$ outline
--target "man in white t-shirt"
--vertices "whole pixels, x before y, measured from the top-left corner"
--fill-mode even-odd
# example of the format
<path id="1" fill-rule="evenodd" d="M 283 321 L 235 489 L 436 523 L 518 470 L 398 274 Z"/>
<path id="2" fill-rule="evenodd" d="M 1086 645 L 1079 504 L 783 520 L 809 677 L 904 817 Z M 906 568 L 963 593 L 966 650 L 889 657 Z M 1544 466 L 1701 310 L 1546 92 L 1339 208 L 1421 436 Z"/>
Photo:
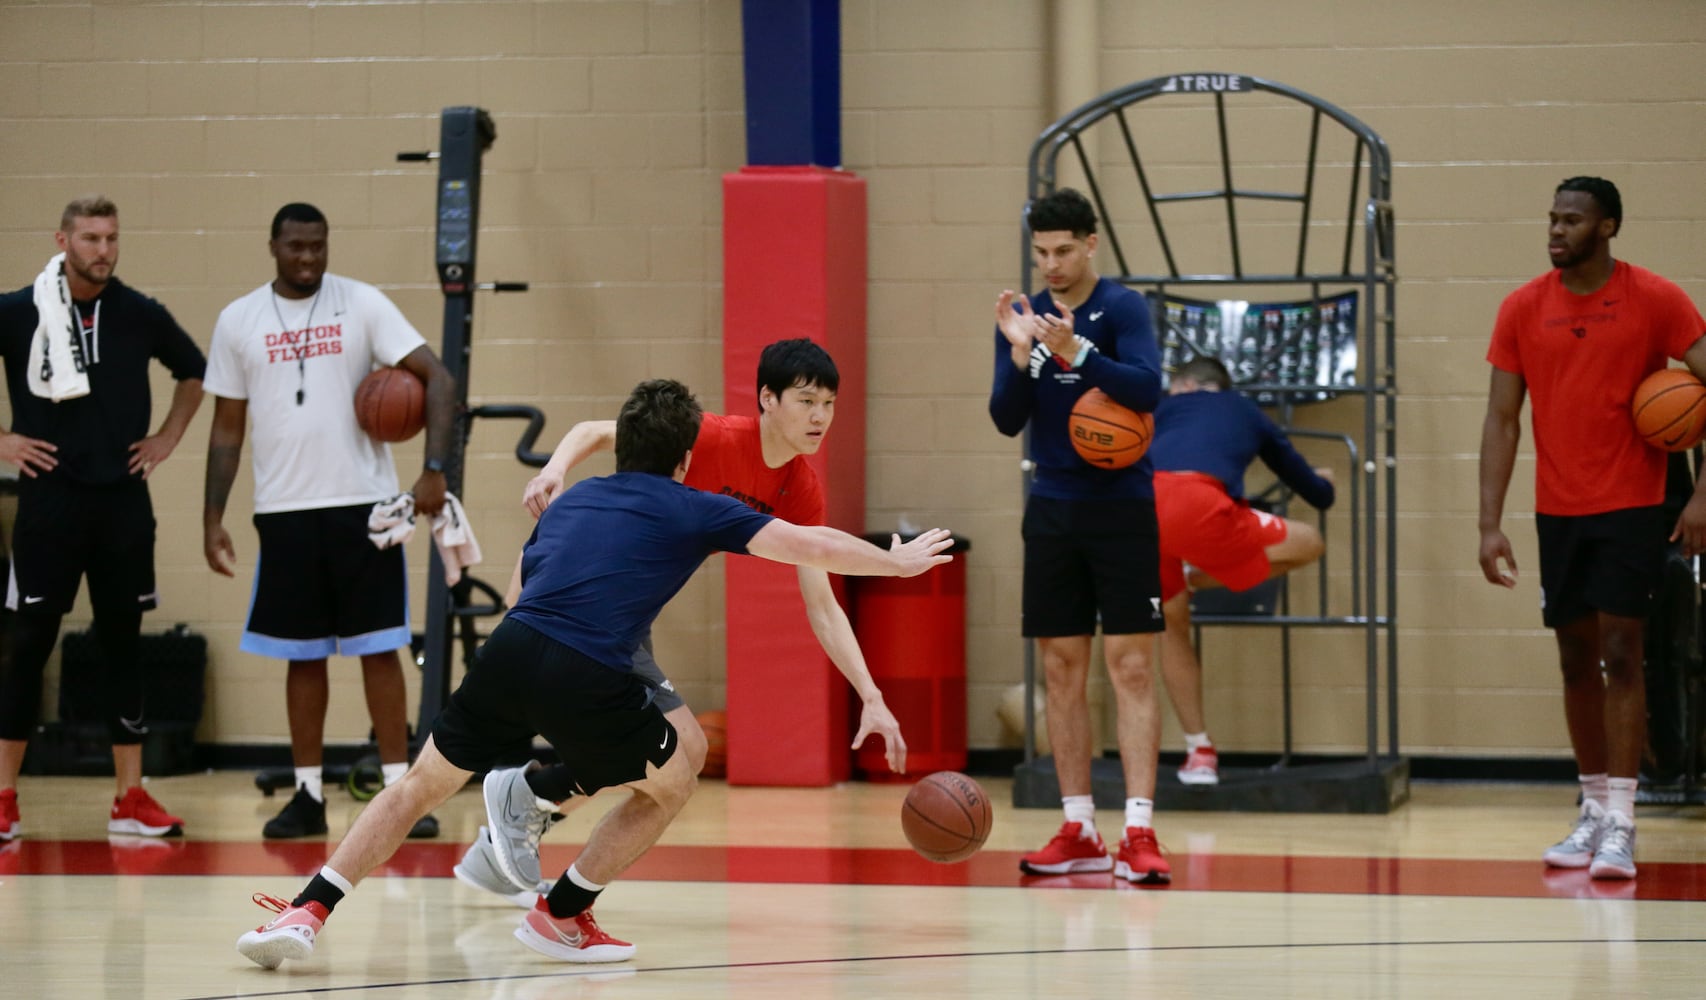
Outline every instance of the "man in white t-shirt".
<path id="1" fill-rule="evenodd" d="M 358 426 L 352 401 L 359 382 L 376 367 L 401 366 L 426 385 L 425 467 L 412 488 L 418 513 L 430 517 L 444 504 L 455 404 L 454 379 L 395 305 L 372 285 L 327 273 L 328 227 L 324 215 L 312 205 L 292 202 L 274 216 L 269 247 L 276 264 L 277 278 L 227 305 L 216 323 L 204 387 L 216 399 L 208 452 L 204 514 L 204 552 L 211 569 L 234 576 L 235 550 L 222 518 L 240 458 L 247 423 L 252 424 L 255 517 L 261 548 L 241 650 L 288 661 L 287 708 L 296 778 L 294 798 L 263 828 L 266 838 L 299 837 L 327 832 L 322 782 L 324 720 L 329 698 L 327 659 L 333 653 L 361 657 L 365 693 L 387 786 L 399 779 L 409 766 L 405 682 L 397 653 L 411 638 L 403 547 L 378 549 L 369 541 L 367 520 L 374 503 L 397 495 L 399 484 L 389 449 Z M 438 824 L 428 815 L 409 836 L 435 836 Z"/>

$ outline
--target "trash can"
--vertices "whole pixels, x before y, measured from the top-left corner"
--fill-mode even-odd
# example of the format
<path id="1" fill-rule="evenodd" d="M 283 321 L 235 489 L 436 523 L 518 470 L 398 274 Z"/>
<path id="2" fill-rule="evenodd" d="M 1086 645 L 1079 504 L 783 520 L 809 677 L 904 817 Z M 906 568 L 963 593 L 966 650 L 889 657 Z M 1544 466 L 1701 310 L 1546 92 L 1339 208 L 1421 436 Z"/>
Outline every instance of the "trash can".
<path id="1" fill-rule="evenodd" d="M 908 780 L 939 770 L 963 771 L 967 760 L 965 553 L 971 548 L 968 540 L 957 536 L 950 551 L 955 561 L 912 578 L 872 577 L 853 580 L 853 627 L 871 673 L 908 744 L 907 775 L 894 775 L 887 766 L 885 741 L 876 737 L 855 752 L 855 768 L 871 780 Z M 888 548 L 890 535 L 870 533 L 865 539 Z"/>

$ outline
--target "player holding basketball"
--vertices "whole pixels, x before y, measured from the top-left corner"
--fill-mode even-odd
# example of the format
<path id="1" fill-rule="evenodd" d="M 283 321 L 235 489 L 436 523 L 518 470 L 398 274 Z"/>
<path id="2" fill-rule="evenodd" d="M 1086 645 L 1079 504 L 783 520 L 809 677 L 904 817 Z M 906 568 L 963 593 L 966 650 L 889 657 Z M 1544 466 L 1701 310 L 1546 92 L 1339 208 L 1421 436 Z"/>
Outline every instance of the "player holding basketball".
<path id="1" fill-rule="evenodd" d="M 1588 869 L 1593 878 L 1626 879 L 1636 876 L 1634 804 L 1646 727 L 1642 630 L 1662 574 L 1666 533 L 1663 515 L 1667 456 L 1638 437 L 1630 412 L 1631 397 L 1643 377 L 1680 357 L 1697 376 L 1706 377 L 1706 322 L 1684 291 L 1650 271 L 1612 258 L 1609 242 L 1619 233 L 1623 206 L 1616 186 L 1598 177 L 1573 177 L 1558 185 L 1550 213 L 1549 253 L 1554 269 L 1510 294 L 1500 308 L 1487 357 L 1493 367 L 1480 455 L 1480 566 L 1488 582 L 1514 588 L 1517 567 L 1500 519 L 1520 437 L 1520 413 L 1525 393 L 1532 393 L 1532 421 L 1537 455 L 1536 502 L 1543 621 L 1556 635 L 1564 689 L 1565 715 L 1581 783 L 1582 803 L 1574 831 L 1542 856 L 1549 866 Z M 1706 487 L 1703 479 L 1669 534 L 1689 557 L 1706 549 Z"/>
<path id="2" fill-rule="evenodd" d="M 403 547 L 377 548 L 368 539 L 368 516 L 375 502 L 398 494 L 398 481 L 389 448 L 359 429 L 352 403 L 357 385 L 376 366 L 401 366 L 426 383 L 425 465 L 412 489 L 418 513 L 429 516 L 443 507 L 455 402 L 454 380 L 405 317 L 381 291 L 367 284 L 327 272 L 328 224 L 312 204 L 284 205 L 273 218 L 269 247 L 276 264 L 276 278 L 231 303 L 221 312 L 213 334 L 206 388 L 216 399 L 208 450 L 204 510 L 204 556 L 215 573 L 234 575 L 235 547 L 222 522 L 249 421 L 254 431 L 255 524 L 261 546 L 249 616 L 239 647 L 248 653 L 288 660 L 286 702 L 297 791 L 262 831 L 267 838 L 299 837 L 327 832 L 322 784 L 323 732 L 329 697 L 328 655 L 359 656 L 385 783 L 397 782 L 409 765 L 405 683 L 397 652 L 411 642 Z M 436 836 L 436 823 L 428 817 L 412 835 Z"/>
<path id="3" fill-rule="evenodd" d="M 483 646 L 405 779 L 382 792 L 366 809 L 326 865 L 293 902 L 269 901 L 282 911 L 273 921 L 239 938 L 238 951 L 267 968 L 311 953 L 316 934 L 344 894 L 397 849 L 410 825 L 463 787 L 472 773 L 490 768 L 509 745 L 542 733 L 566 763 L 581 795 L 623 785 L 633 792 L 598 823 L 573 865 L 536 902 L 515 934 L 527 947 L 567 962 L 592 963 L 627 960 L 636 948 L 601 931 L 590 912 L 597 895 L 650 847 L 693 792 L 695 767 L 657 701 L 656 683 L 636 671 L 635 657 L 657 614 L 713 551 L 728 551 L 845 574 L 910 577 L 951 560 L 949 532 L 936 529 L 886 551 L 832 528 L 789 524 L 732 498 L 682 486 L 700 430 L 701 409 L 684 385 L 668 380 L 652 380 L 637 386 L 616 419 L 616 475 L 582 481 L 549 504 L 523 552 L 523 593 Z"/>
<path id="4" fill-rule="evenodd" d="M 705 414 L 685 482 L 690 487 L 740 498 L 755 509 L 798 524 L 821 525 L 826 514 L 822 485 L 804 457 L 817 452 L 832 424 L 840 374 L 831 356 L 816 342 L 802 338 L 769 343 L 760 355 L 757 373 L 757 417 Z M 556 805 L 574 794 L 574 776 L 561 766 L 539 770 L 534 766 L 497 771 L 486 778 L 491 827 L 472 844 L 456 872 L 467 883 L 504 895 L 530 890 L 541 880 L 537 846 Z M 872 734 L 883 737 L 889 766 L 904 773 L 906 745 L 898 724 L 874 682 L 847 617 L 836 598 L 826 571 L 801 565 L 797 576 L 810 623 L 823 649 L 853 687 L 861 702 L 860 724 L 852 745 L 857 748 Z M 534 517 L 540 516 L 563 488 L 566 473 L 592 454 L 615 445 L 615 421 L 588 421 L 575 425 L 564 436 L 547 465 L 525 488 L 523 504 Z M 658 689 L 657 702 L 678 733 L 695 776 L 704 764 L 707 740 L 695 716 L 656 664 L 648 635 L 636 655 L 635 669 Z"/>
<path id="5" fill-rule="evenodd" d="M 1155 467 L 1154 488 L 1161 547 L 1160 568 L 1165 630 L 1159 644 L 1161 669 L 1187 745 L 1187 757 L 1177 776 L 1186 784 L 1218 784 L 1218 758 L 1204 722 L 1200 666 L 1191 639 L 1190 590 L 1218 586 L 1241 591 L 1318 559 L 1325 548 L 1320 534 L 1312 525 L 1254 510 L 1243 499 L 1243 473 L 1257 456 L 1306 502 L 1319 509 L 1328 509 L 1336 499 L 1333 484 L 1309 466 L 1283 433 L 1249 398 L 1233 390 L 1230 373 L 1219 360 L 1202 356 L 1183 364 L 1171 379 L 1168 393 L 1155 410 L 1155 437 L 1148 454 Z M 1195 571 L 1187 582 L 1185 562 Z"/>
<path id="6" fill-rule="evenodd" d="M 103 674 L 87 693 L 104 713 L 111 741 L 117 789 L 107 825 L 112 833 L 157 836 L 180 832 L 183 820 L 166 812 L 142 787 L 142 742 L 147 734 L 140 646 L 142 613 L 157 606 L 154 565 L 155 519 L 147 479 L 174 451 L 201 401 L 205 357 L 164 306 L 114 277 L 119 249 L 117 206 L 102 196 L 87 196 L 65 206 L 55 238 L 59 251 L 32 285 L 0 297 L 0 354 L 4 355 L 13 426 L 0 432 L 0 459 L 17 465 L 20 473 L 7 605 L 13 613 L 0 662 L 0 841 L 10 841 L 21 831 L 16 783 L 41 702 L 42 675 L 82 579 L 86 575 Z M 151 403 L 149 365 L 157 359 L 177 380 L 169 410 L 158 431 L 150 435 Z"/>
<path id="7" fill-rule="evenodd" d="M 1160 395 L 1159 357 L 1145 298 L 1095 273 L 1092 260 L 1097 244 L 1097 219 L 1089 202 L 1075 190 L 1062 189 L 1031 204 L 1028 217 L 1034 259 L 1049 291 L 1026 299 L 1006 290 L 998 297 L 994 383 L 988 408 L 998 430 L 1012 437 L 1031 426 L 1030 449 L 1036 472 L 1024 515 L 1023 635 L 1037 640 L 1047 685 L 1046 718 L 1066 818 L 1047 846 L 1022 858 L 1021 869 L 1038 875 L 1110 870 L 1134 883 L 1170 882 L 1170 866 L 1160 852 L 1152 822 L 1160 723 L 1149 636 L 1162 630 L 1155 507 L 1148 456 L 1123 469 L 1095 468 L 1077 455 L 1067 434 L 1070 411 L 1079 397 L 1093 386 L 1135 412 L 1153 411 Z M 1122 841 L 1112 859 L 1094 825 L 1087 681 L 1092 639 L 1098 619 L 1117 708 L 1117 736 L 1127 793 Z"/>

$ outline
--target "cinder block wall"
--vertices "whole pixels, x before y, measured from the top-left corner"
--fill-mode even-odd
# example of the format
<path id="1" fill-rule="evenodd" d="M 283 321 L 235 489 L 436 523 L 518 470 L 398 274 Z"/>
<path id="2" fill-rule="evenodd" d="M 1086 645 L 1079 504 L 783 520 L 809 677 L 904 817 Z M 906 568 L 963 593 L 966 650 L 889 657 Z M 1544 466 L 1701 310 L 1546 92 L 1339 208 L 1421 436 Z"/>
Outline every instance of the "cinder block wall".
<path id="1" fill-rule="evenodd" d="M 739 5 L 731 0 L 491 0 L 487 2 L 44 3 L 0 4 L 0 286 L 25 286 L 50 254 L 59 208 L 76 194 L 100 189 L 121 205 L 124 279 L 163 300 L 204 346 L 219 308 L 272 276 L 265 226 L 280 203 L 313 200 L 332 218 L 332 269 L 382 285 L 436 346 L 442 313 L 431 265 L 434 166 L 395 163 L 396 152 L 433 148 L 442 106 L 477 104 L 493 113 L 499 138 L 485 161 L 481 277 L 531 282 L 532 292 L 477 300 L 472 401 L 536 403 L 548 413 L 551 441 L 576 420 L 609 415 L 634 380 L 665 373 L 696 385 L 709 406 L 744 412 L 751 399 L 720 399 L 720 177 L 744 160 Z M 1546 267 L 1543 224 L 1552 186 L 1571 173 L 1604 173 L 1624 188 L 1627 219 L 1616 253 L 1667 275 L 1706 302 L 1706 197 L 1697 178 L 1706 153 L 1705 10 L 1686 0 L 1397 4 L 1102 2 L 1096 52 L 1102 89 L 1176 71 L 1230 71 L 1265 77 L 1316 94 L 1367 121 L 1393 148 L 1400 276 L 1400 648 L 1404 746 L 1414 753 L 1566 754 L 1550 641 L 1538 623 L 1530 458 L 1519 461 L 1507 525 L 1525 575 L 1515 594 L 1487 588 L 1474 565 L 1475 461 L 1486 381 L 1485 342 L 1500 297 Z M 968 534 L 971 744 L 1003 745 L 993 707 L 1021 674 L 1017 448 L 989 426 L 990 312 L 995 292 L 1018 281 L 1018 218 L 1028 145 L 1052 117 L 1049 6 L 1039 0 L 843 0 L 844 160 L 871 184 L 871 345 L 867 528 L 941 522 Z M 242 559 L 237 582 L 212 576 L 201 557 L 199 526 L 206 412 L 155 480 L 163 606 L 149 627 L 184 621 L 210 637 L 213 662 L 203 740 L 284 743 L 280 666 L 237 651 L 254 554 L 246 463 L 227 516 Z M 1224 748 L 1258 750 L 1277 744 L 1275 643 L 1243 631 L 1207 636 L 1209 713 Z M 1298 640 L 1299 738 L 1306 749 L 1342 750 L 1362 744 L 1360 642 L 1341 635 Z M 694 706 L 717 707 L 723 695 L 721 566 L 714 560 L 659 619 L 658 656 Z M 489 561 L 481 575 L 501 586 L 529 523 L 516 502 L 530 472 L 512 459 L 514 424 L 479 425 L 470 448 L 468 502 Z M 368 728 L 352 661 L 338 666 L 329 739 L 358 741 Z M 410 548 L 417 594 L 424 592 L 425 540 Z M 405 483 L 419 465 L 419 443 L 397 449 Z"/>

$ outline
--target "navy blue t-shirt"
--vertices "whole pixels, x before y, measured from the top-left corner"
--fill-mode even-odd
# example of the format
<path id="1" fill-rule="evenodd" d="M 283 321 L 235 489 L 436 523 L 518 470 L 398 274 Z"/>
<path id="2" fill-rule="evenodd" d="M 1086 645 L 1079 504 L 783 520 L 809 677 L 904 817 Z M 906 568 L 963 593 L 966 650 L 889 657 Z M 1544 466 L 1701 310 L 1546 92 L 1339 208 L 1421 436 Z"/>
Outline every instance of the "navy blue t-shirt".
<path id="1" fill-rule="evenodd" d="M 1106 277 L 1099 278 L 1086 301 L 1073 310 L 1074 332 L 1091 340 L 1097 348 L 1080 368 L 1068 370 L 1059 365 L 1039 342 L 1034 345 L 1028 368 L 1022 371 L 1012 363 L 1010 346 L 998 327 L 995 332 L 995 372 L 988 410 L 999 432 L 1013 437 L 1031 424 L 1030 452 L 1036 468 L 1032 495 L 1059 499 L 1152 498 L 1152 467 L 1147 456 L 1123 470 L 1094 466 L 1078 455 L 1069 438 L 1068 419 L 1077 399 L 1091 388 L 1099 388 L 1120 405 L 1139 412 L 1153 412 L 1160 395 L 1160 361 L 1147 298 Z M 1051 295 L 1046 291 L 1030 297 L 1034 312 L 1059 315 Z"/>
<path id="2" fill-rule="evenodd" d="M 579 481 L 547 507 L 522 553 L 522 593 L 509 616 L 601 663 L 624 672 L 632 670 L 634 653 L 664 605 L 678 592 L 706 558 L 716 551 L 744 553 L 751 538 L 773 519 L 730 497 L 695 490 L 662 475 L 629 472 Z"/>
<path id="3" fill-rule="evenodd" d="M 1235 391 L 1194 391 L 1165 396 L 1155 411 L 1155 436 L 1147 453 L 1157 471 L 1204 473 L 1219 480 L 1233 499 L 1244 498 L 1243 473 L 1257 456 L 1300 497 L 1319 510 L 1332 506 L 1336 494 L 1332 483 L 1317 475 L 1306 459 L 1295 450 L 1282 430 L 1247 397 Z"/>

